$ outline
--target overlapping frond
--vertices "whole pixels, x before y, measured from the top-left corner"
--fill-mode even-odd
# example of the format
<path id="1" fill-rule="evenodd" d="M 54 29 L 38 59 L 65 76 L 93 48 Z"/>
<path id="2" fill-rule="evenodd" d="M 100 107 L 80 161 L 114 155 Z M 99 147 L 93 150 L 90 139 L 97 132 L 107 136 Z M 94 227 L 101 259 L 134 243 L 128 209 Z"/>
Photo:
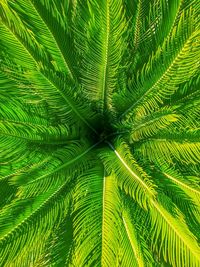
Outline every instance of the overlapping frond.
<path id="1" fill-rule="evenodd" d="M 151 201 L 153 206 L 150 212 L 152 220 L 152 238 L 153 246 L 163 255 L 164 259 L 168 262 L 173 266 L 182 266 L 183 264 L 191 266 L 198 266 L 200 263 L 199 251 L 199 247 L 196 238 L 192 234 L 188 228 L 186 224 L 183 216 L 170 202 L 167 198 L 161 198 L 161 203 L 155 201 Z M 159 239 L 159 245 L 157 244 Z M 169 247 L 171 248 L 169 251 Z"/>
<path id="2" fill-rule="evenodd" d="M 121 140 L 115 143 L 115 147 L 109 144 L 110 148 L 111 149 L 105 152 L 102 152 L 102 158 L 108 172 L 112 172 L 113 169 L 116 176 L 119 177 L 117 180 L 118 185 L 127 193 L 131 195 L 141 206 L 147 208 L 148 206 L 149 199 L 156 197 L 156 192 L 155 187 L 151 179 L 148 175 L 141 167 L 134 158 L 127 144 Z"/>
<path id="3" fill-rule="evenodd" d="M 140 70 L 138 70 L 136 74 L 133 73 L 132 83 L 130 90 L 125 93 L 126 105 L 129 101 L 130 105 L 123 113 L 123 116 L 132 114 L 137 117 L 143 116 L 156 109 L 167 98 L 168 98 L 177 91 L 180 84 L 189 80 L 198 72 L 199 66 L 198 56 L 199 54 L 199 32 L 198 27 L 199 23 L 198 12 L 199 8 L 198 4 L 193 2 L 188 10 L 183 9 L 182 14 L 177 25 L 174 26 L 173 33 L 169 35 L 164 41 L 162 45 L 157 44 L 157 51 L 153 52 L 148 61 L 144 63 Z M 178 38 L 179 42 L 176 42 Z"/>
<path id="4" fill-rule="evenodd" d="M 53 69 L 58 70 L 65 71 L 72 78 L 74 78 L 72 72 L 71 66 L 73 61 L 73 58 L 71 54 L 69 54 L 69 46 L 66 47 L 66 39 L 69 45 L 70 41 L 69 33 L 70 29 L 69 20 L 65 19 L 69 10 L 67 7 L 67 0 L 60 4 L 60 7 L 53 2 L 49 5 L 48 1 L 31 1 L 3 1 L 1 4 L 2 9 L 1 11 L 2 19 L 6 26 L 14 31 L 16 35 L 15 36 L 23 42 L 34 57 L 38 63 L 42 62 L 49 65 L 51 63 Z M 66 12 L 63 18 L 59 20 L 60 15 L 57 10 L 57 7 Z M 63 31 L 61 36 L 66 35 L 64 40 L 58 34 L 61 30 Z M 51 16 L 53 15 L 51 10 L 54 10 L 54 22 L 52 22 Z M 32 19 L 31 20 L 26 16 L 27 12 Z M 50 61 L 48 57 L 52 57 Z"/>
<path id="5" fill-rule="evenodd" d="M 75 143 L 68 146 L 63 147 L 52 152 L 51 156 L 47 157 L 34 166 L 30 166 L 30 169 L 28 168 L 13 176 L 11 180 L 14 185 L 21 185 L 17 194 L 21 197 L 31 197 L 40 194 L 53 184 L 59 183 L 66 179 L 65 177 L 68 176 L 72 179 L 79 175 L 89 168 L 93 163 L 91 155 L 89 153 L 93 147 L 87 147 L 86 145 L 79 143 Z M 27 173 L 29 173 L 31 177 L 27 177 Z"/>
<path id="6" fill-rule="evenodd" d="M 173 200 L 176 198 L 177 200 L 181 198 L 182 202 L 178 201 L 176 205 L 181 207 L 179 208 L 185 208 L 180 204 L 186 205 L 185 207 L 192 215 L 191 221 L 196 219 L 197 225 L 200 220 L 200 210 L 199 206 L 200 202 L 200 189 L 196 178 L 188 175 L 189 174 L 184 174 L 180 171 L 176 169 L 175 170 L 169 165 L 163 163 L 160 168 L 160 173 L 161 171 L 162 175 L 158 177 L 161 178 L 167 187 L 172 188 L 174 192 L 176 191 L 180 193 L 178 194 L 174 194 L 170 193 L 170 190 L 168 190 L 168 195 L 171 195 Z M 197 235 L 198 237 L 198 233 L 196 233 Z"/>
<path id="7" fill-rule="evenodd" d="M 53 65 L 52 61 L 49 57 L 49 52 L 42 49 L 44 45 L 43 42 L 38 44 L 39 41 L 34 39 L 30 34 L 31 30 L 28 30 L 26 23 L 20 19 L 19 13 L 9 6 L 7 2 L 3 7 L 3 15 L 1 13 L 3 35 L 1 35 L 2 45 L 3 49 L 1 53 L 2 61 L 2 71 L 13 78 L 17 66 L 13 65 L 14 63 L 18 65 L 20 60 L 20 67 L 17 71 L 21 74 L 16 78 L 18 82 L 18 86 L 27 88 L 26 93 L 28 89 L 32 91 L 28 93 L 32 95 L 36 94 L 40 95 L 43 100 L 54 109 L 54 113 L 57 112 L 58 116 L 60 116 L 62 121 L 68 119 L 68 115 L 72 110 L 81 121 L 88 125 L 88 127 L 92 128 L 86 118 L 88 114 L 88 105 L 79 105 L 77 99 L 77 95 L 79 86 L 74 83 L 70 82 L 68 76 L 63 71 L 61 72 L 58 68 Z M 51 43 L 52 38 L 45 32 L 40 35 L 50 39 L 50 43 Z M 12 64 L 6 59 L 14 54 L 14 58 L 12 58 Z M 13 14 L 10 17 L 4 10 L 4 8 Z M 29 6 L 26 1 L 24 1 L 25 9 Z M 58 104 L 63 103 L 61 111 Z M 22 61 L 23 55 L 26 55 L 27 59 L 25 57 L 23 63 Z M 18 18 L 12 18 L 15 14 Z M 16 49 L 18 53 L 13 53 Z M 75 103 L 76 102 L 79 107 L 78 109 Z M 69 117 L 72 121 L 73 116 Z M 16 20 L 18 21 L 16 23 L 12 22 Z M 19 8 L 19 7 L 16 3 L 16 7 Z M 54 48 L 50 44 L 51 48 Z M 48 66 L 52 64 L 52 67 Z M 6 18 L 4 17 L 6 13 Z M 89 112 L 91 112 L 90 108 Z"/>
<path id="8" fill-rule="evenodd" d="M 54 227 L 55 223 L 58 223 L 60 219 L 65 214 L 68 207 L 67 204 L 67 198 L 69 198 L 69 194 L 66 190 L 66 185 L 69 181 L 65 181 L 65 182 L 58 186 L 51 187 L 48 191 L 41 196 L 35 199 L 22 199 L 14 202 L 2 211 L 0 220 L 1 222 L 1 237 L 0 241 L 1 251 L 0 253 L 1 257 L 1 263 L 7 266 L 14 261 L 17 256 L 23 263 L 23 257 L 25 257 L 29 250 L 33 246 L 37 247 L 37 240 L 46 239 L 50 233 L 50 230 Z M 21 210 L 23 206 L 23 213 L 21 213 L 21 217 L 18 217 L 13 226 L 13 219 Z M 13 247 L 12 239 L 15 239 L 15 246 Z"/>
<path id="9" fill-rule="evenodd" d="M 66 142 L 66 136 L 69 135 L 69 131 L 67 126 L 63 125 L 58 126 L 56 127 L 52 126 L 46 127 L 40 125 L 36 125 L 29 123 L 18 122 L 6 120 L 5 119 L 0 121 L 0 135 L 11 136 L 31 141 L 32 142 L 49 143 L 54 144 L 64 142 Z M 73 140 L 72 137 L 71 135 L 70 139 Z"/>
<path id="10" fill-rule="evenodd" d="M 43 250 L 42 256 L 40 257 L 39 261 L 35 261 L 34 264 L 39 267 L 40 266 L 53 265 L 61 265 L 66 266 L 70 264 L 70 260 L 73 246 L 73 232 L 72 225 L 71 210 L 70 208 L 67 214 L 64 218 L 61 223 L 54 228 L 46 243 L 46 245 Z M 31 261 L 26 261 L 29 262 Z"/>

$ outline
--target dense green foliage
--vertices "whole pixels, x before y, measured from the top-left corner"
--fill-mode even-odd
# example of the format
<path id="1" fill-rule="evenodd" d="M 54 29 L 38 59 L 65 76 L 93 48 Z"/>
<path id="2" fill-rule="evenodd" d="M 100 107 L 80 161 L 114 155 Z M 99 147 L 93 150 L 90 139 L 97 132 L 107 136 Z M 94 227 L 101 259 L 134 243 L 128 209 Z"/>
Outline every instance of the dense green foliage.
<path id="1" fill-rule="evenodd" d="M 195 267 L 200 266 L 199 244 L 200 240 L 200 92 L 200 1 L 196 0 L 0 0 L 0 7 L 0 171 L 0 266 L 11 267 L 43 266 L 140 267 Z"/>

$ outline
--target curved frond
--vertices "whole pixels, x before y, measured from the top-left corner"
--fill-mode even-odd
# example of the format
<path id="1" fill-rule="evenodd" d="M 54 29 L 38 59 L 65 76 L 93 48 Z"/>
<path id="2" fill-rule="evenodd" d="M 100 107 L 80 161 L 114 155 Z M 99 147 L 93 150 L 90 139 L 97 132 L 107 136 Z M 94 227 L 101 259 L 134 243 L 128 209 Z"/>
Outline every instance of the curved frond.
<path id="1" fill-rule="evenodd" d="M 94 170 L 92 169 L 79 177 L 74 191 L 73 203 L 74 225 L 74 239 L 73 260 L 73 264 L 79 266 L 85 266 L 86 264 L 93 265 L 97 264 L 101 259 L 101 243 L 102 213 L 102 205 L 103 175 L 103 171 L 97 165 Z M 79 193 L 81 189 L 83 193 L 81 199 Z M 88 230 L 91 233 L 88 236 Z M 92 256 L 90 253 L 92 250 Z"/>
<path id="2" fill-rule="evenodd" d="M 179 140 L 169 140 L 162 138 L 157 138 L 155 139 L 150 139 L 146 141 L 140 146 L 139 150 L 145 158 L 147 158 L 151 161 L 159 162 L 162 158 L 163 161 L 167 160 L 167 161 L 172 163 L 174 158 L 175 159 L 180 162 L 186 163 L 187 164 L 191 163 L 195 164 L 199 163 L 200 159 L 200 143 L 199 141 L 195 141 L 183 140 L 185 141 Z"/>
<path id="3" fill-rule="evenodd" d="M 157 244 L 157 241 L 160 237 L 160 245 L 157 249 L 162 253 L 165 260 L 169 262 L 172 266 L 176 266 L 175 262 L 180 266 L 184 264 L 192 266 L 198 266 L 200 262 L 199 251 L 199 247 L 197 242 L 195 238 L 191 233 L 186 225 L 183 217 L 175 208 L 167 210 L 169 204 L 166 198 L 162 199 L 163 204 L 152 200 L 151 202 L 153 207 L 150 212 L 152 220 L 152 232 L 153 236 L 152 240 Z M 182 252 L 184 249 L 184 255 Z M 163 206 L 164 203 L 165 209 Z M 168 248 L 172 248 L 169 250 Z"/>
<path id="4" fill-rule="evenodd" d="M 68 199 L 70 195 L 66 193 L 66 185 L 69 182 L 67 181 L 60 185 L 56 187 L 56 186 L 50 189 L 41 197 L 36 198 L 34 201 L 29 199 L 25 199 L 13 204 L 2 212 L 0 218 L 0 228 L 1 232 L 0 243 L 1 249 L 0 253 L 1 259 L 1 263 L 8 264 L 14 260 L 16 256 L 23 259 L 23 258 L 27 252 L 33 245 L 37 245 L 36 241 L 42 238 L 46 239 L 48 237 L 47 233 L 50 233 L 50 229 L 54 227 L 55 223 L 58 223 L 60 219 L 66 211 L 67 207 L 66 194 Z M 21 217 L 17 219 L 13 225 L 12 221 L 15 214 L 19 212 L 22 207 L 22 204 L 24 208 L 24 212 Z M 12 242 L 13 238 L 17 241 L 13 248 Z M 36 229 L 34 222 L 38 221 L 37 222 L 37 227 Z M 22 245 L 23 249 L 19 249 Z M 6 225 L 5 222 L 5 217 L 6 219 Z M 12 212 L 9 210 L 12 209 Z"/>
<path id="5" fill-rule="evenodd" d="M 157 112 L 155 112 L 149 115 L 137 120 L 137 119 L 132 121 L 131 118 L 123 123 L 122 124 L 126 126 L 129 130 L 127 133 L 130 137 L 131 141 L 139 141 L 139 140 L 147 138 L 156 134 L 161 130 L 162 130 L 166 128 L 174 122 L 178 121 L 179 117 L 179 114 L 177 114 L 170 108 L 165 107 Z"/>
<path id="6" fill-rule="evenodd" d="M 81 174 L 93 165 L 92 157 L 89 152 L 95 147 L 80 146 L 82 145 L 79 143 L 77 144 L 72 144 L 69 146 L 58 149 L 50 156 L 41 161 L 36 165 L 25 169 L 20 172 L 11 179 L 12 183 L 16 185 L 21 185 L 17 194 L 21 197 L 31 197 L 40 194 L 53 184 L 58 184 L 64 179 L 66 175 L 71 177 L 71 179 L 76 176 Z M 31 174 L 27 177 L 27 173 Z"/>
<path id="7" fill-rule="evenodd" d="M 131 195 L 139 204 L 145 208 L 148 208 L 149 199 L 156 197 L 156 192 L 155 187 L 153 183 L 147 173 L 142 169 L 134 158 L 125 142 L 119 142 L 115 144 L 115 148 L 110 144 L 111 151 L 108 150 L 106 153 L 102 152 L 102 158 L 107 169 L 110 173 L 114 169 L 116 176 L 121 178 L 117 179 L 118 185 L 127 193 Z"/>

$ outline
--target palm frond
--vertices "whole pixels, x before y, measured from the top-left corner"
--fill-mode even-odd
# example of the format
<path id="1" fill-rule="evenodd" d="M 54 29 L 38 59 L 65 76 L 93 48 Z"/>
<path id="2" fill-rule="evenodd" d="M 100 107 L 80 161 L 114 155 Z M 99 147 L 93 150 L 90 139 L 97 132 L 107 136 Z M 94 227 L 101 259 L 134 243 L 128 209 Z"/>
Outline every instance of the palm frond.
<path id="1" fill-rule="evenodd" d="M 119 194 L 118 189 L 115 182 L 115 187 L 113 187 L 113 180 L 116 179 L 112 176 L 107 176 L 106 177 L 104 173 L 104 184 L 103 198 L 102 231 L 102 247 L 101 264 L 107 266 L 117 265 L 117 258 L 116 258 L 119 242 L 119 236 L 115 234 L 119 232 L 119 217 L 120 207 Z"/>
<path id="2" fill-rule="evenodd" d="M 195 164 L 199 163 L 200 159 L 200 145 L 199 141 L 190 142 L 189 140 L 181 141 L 183 140 L 169 140 L 162 138 L 153 138 L 146 141 L 142 144 L 141 145 L 139 149 L 143 156 L 148 158 L 151 161 L 159 161 L 161 158 L 164 162 L 166 160 L 169 162 L 173 163 L 173 159 L 175 159 L 180 162 L 187 164 L 191 163 Z M 151 152 L 154 151 L 153 153 Z"/>
<path id="3" fill-rule="evenodd" d="M 56 127 L 52 126 L 46 127 L 40 125 L 36 125 L 29 123 L 25 123 L 13 121 L 6 120 L 4 119 L 5 120 L 0 120 L 0 135 L 12 136 L 18 138 L 24 139 L 29 141 L 34 142 L 57 144 L 64 142 L 66 142 L 66 136 L 69 135 L 69 130 L 67 126 L 65 125 L 61 125 Z M 71 136 L 69 140 L 73 140 Z"/>
<path id="4" fill-rule="evenodd" d="M 198 254 L 199 249 L 198 244 L 195 238 L 191 233 L 188 228 L 186 224 L 183 216 L 171 205 L 169 207 L 169 202 L 166 198 L 162 198 L 161 203 L 152 200 L 152 208 L 150 212 L 152 220 L 152 232 L 154 245 L 158 243 L 157 242 L 160 238 L 160 246 L 156 249 L 163 254 L 164 259 L 169 262 L 173 266 L 175 266 L 175 261 L 179 267 L 184 264 L 194 266 L 198 265 L 200 261 L 199 252 Z M 183 249 L 185 252 L 183 256 Z M 171 250 L 168 249 L 170 246 Z"/>
<path id="5" fill-rule="evenodd" d="M 51 7 L 44 1 L 40 3 L 37 1 L 29 1 L 15 1 L 15 4 L 11 1 L 5 1 L 4 5 L 2 2 L 2 18 L 4 22 L 7 26 L 12 28 L 16 35 L 29 49 L 30 53 L 36 58 L 36 61 L 44 61 L 44 54 L 47 52 L 51 57 L 52 68 L 60 69 L 62 71 L 66 70 L 71 78 L 73 77 L 71 65 L 72 55 L 70 58 L 65 49 L 65 43 L 59 38 L 58 31 L 56 31 L 56 26 L 58 27 L 55 22 L 55 19 L 53 24 L 50 16 L 51 12 L 47 9 Z M 27 11 L 32 18 L 32 21 L 28 20 L 26 16 Z M 67 26 L 68 25 L 64 25 L 65 30 L 61 33 L 66 35 Z M 53 2 L 51 8 L 55 9 L 55 3 Z M 38 49 L 41 52 L 38 55 Z M 48 60 L 46 63 L 49 64 Z M 63 27 L 63 20 L 62 25 Z M 64 2 L 63 5 L 64 8 Z"/>
<path id="6" fill-rule="evenodd" d="M 159 104 L 163 102 L 164 99 L 168 98 L 178 90 L 178 85 L 189 80 L 191 78 L 197 73 L 199 67 L 198 62 L 198 57 L 199 45 L 198 47 L 199 32 L 195 25 L 198 25 L 198 18 L 196 14 L 198 8 L 194 3 L 189 10 L 183 12 L 182 17 L 179 21 L 179 23 L 174 29 L 173 35 L 169 35 L 158 49 L 149 59 L 136 74 L 132 85 L 131 92 L 125 93 L 125 97 L 128 98 L 130 105 L 123 113 L 123 117 L 127 114 L 131 113 L 133 109 L 136 117 L 144 116 L 146 114 L 159 107 Z M 166 58 L 161 57 L 165 54 L 169 54 L 170 56 Z M 181 39 L 177 47 L 176 40 L 180 38 Z M 130 96 L 134 90 L 134 99 Z M 185 26 L 188 19 L 188 27 Z M 190 22 L 194 19 L 194 23 Z M 170 79 L 173 75 L 174 79 Z M 160 69 L 155 71 L 158 67 Z"/>
<path id="7" fill-rule="evenodd" d="M 166 108 L 160 109 L 160 110 L 142 118 L 143 119 L 133 120 L 132 122 L 131 118 L 123 123 L 121 124 L 128 128 L 127 133 L 131 139 L 131 141 L 138 141 L 145 138 L 149 138 L 149 137 L 159 133 L 159 131 L 164 129 L 168 127 L 170 125 L 175 122 L 179 119 L 179 115 L 174 112 L 173 112 L 172 108 L 164 107 Z"/>
<path id="8" fill-rule="evenodd" d="M 26 83 L 28 88 L 32 87 L 33 89 L 32 94 L 39 94 L 50 106 L 59 108 L 59 103 L 63 103 L 63 107 L 60 113 L 66 118 L 71 110 L 77 115 L 79 119 L 92 128 L 92 127 L 85 117 L 84 119 L 83 112 L 87 117 L 88 111 L 88 106 L 86 105 L 78 111 L 76 106 L 75 108 L 74 97 L 75 95 L 71 84 L 69 84 L 67 78 L 60 72 L 60 76 L 55 74 L 55 70 L 53 68 L 50 72 L 45 66 L 38 58 L 36 54 L 31 50 L 30 46 L 18 33 L 16 28 L 13 28 L 5 22 L 5 24 L 9 29 L 9 34 L 12 35 L 8 38 L 3 38 L 6 48 L 6 53 L 9 57 L 9 52 L 12 54 L 13 43 L 17 45 L 19 49 L 13 48 L 16 50 L 21 51 L 22 54 L 26 53 L 32 61 L 34 65 L 31 67 L 29 66 L 27 71 L 25 64 L 24 67 L 26 69 L 21 72 L 21 76 L 20 83 Z M 6 59 L 4 54 L 3 60 L 4 59 L 2 66 L 4 72 L 8 75 L 10 74 L 9 68 L 13 69 L 10 63 L 6 63 Z M 68 85 L 63 88 L 60 84 L 64 84 Z M 46 58 L 43 55 L 42 58 Z M 23 57 L 21 55 L 20 59 Z M 5 33 L 8 34 L 8 31 Z M 27 34 L 27 31 L 24 32 Z M 78 92 L 78 90 L 75 91 Z"/>
<path id="9" fill-rule="evenodd" d="M 95 265 L 99 262 L 101 262 L 101 246 L 103 237 L 102 234 L 102 216 L 104 207 L 103 206 L 103 195 L 104 185 L 103 181 L 104 177 L 104 173 L 102 169 L 101 170 L 101 164 L 86 172 L 78 178 L 76 186 L 74 190 L 73 203 L 74 241 L 75 245 L 73 255 L 74 255 L 72 264 L 76 266 Z M 81 189 L 82 193 L 82 198 L 79 193 Z M 89 231 L 90 235 L 87 235 Z M 92 254 L 89 253 L 92 251 Z"/>
<path id="10" fill-rule="evenodd" d="M 87 170 L 93 164 L 92 155 L 89 153 L 94 147 L 81 146 L 81 143 L 75 143 L 64 148 L 58 149 L 49 157 L 44 159 L 37 164 L 28 168 L 24 169 L 16 175 L 12 177 L 11 182 L 16 185 L 20 186 L 18 193 L 19 197 L 31 197 L 36 195 L 41 194 L 48 189 L 51 185 L 55 184 L 59 184 L 66 180 L 66 176 L 68 176 L 72 179 Z M 27 178 L 27 173 L 31 176 Z M 65 158 L 67 160 L 65 163 Z"/>
<path id="11" fill-rule="evenodd" d="M 22 258 L 33 245 L 33 240 L 35 245 L 37 245 L 36 240 L 42 237 L 45 239 L 48 237 L 47 232 L 54 227 L 55 223 L 58 223 L 60 219 L 65 213 L 67 208 L 66 195 L 69 199 L 69 193 L 67 194 L 66 189 L 66 184 L 69 182 L 67 181 L 60 185 L 49 189 L 42 197 L 37 197 L 34 201 L 30 199 L 26 199 L 13 203 L 2 212 L 0 220 L 1 222 L 1 236 L 0 240 L 1 252 L 0 251 L 1 258 L 1 262 L 7 264 L 15 259 L 15 257 Z M 12 222 L 14 216 L 23 208 L 24 212 L 21 217 L 16 220 L 14 226 Z M 12 245 L 12 240 L 15 239 L 17 240 L 13 249 Z M 34 222 L 37 221 L 38 226 L 35 228 Z M 2 221 L 4 222 L 4 226 L 2 228 Z M 23 249 L 19 249 L 23 244 Z M 12 247 L 12 253 L 10 253 L 11 247 Z M 12 208 L 13 212 L 9 212 Z M 5 223 L 5 217 L 7 222 Z M 20 229 L 22 230 L 20 233 Z"/>
<path id="12" fill-rule="evenodd" d="M 87 35 L 87 39 L 83 44 L 84 38 L 81 38 L 80 51 L 84 50 L 83 59 L 82 79 L 83 89 L 86 95 L 96 103 L 101 112 L 105 112 L 111 104 L 111 95 L 117 85 L 117 76 L 119 72 L 119 66 L 124 49 L 125 43 L 125 38 L 124 38 L 126 26 L 123 11 L 122 1 L 111 0 L 107 1 L 94 1 L 88 2 L 88 10 L 90 18 L 85 26 L 84 19 L 82 18 L 83 22 L 81 21 L 84 26 L 81 34 Z"/>
<path id="13" fill-rule="evenodd" d="M 67 214 L 59 225 L 55 226 L 43 250 L 42 257 L 40 257 L 40 260 L 36 262 L 35 260 L 34 260 L 34 264 L 39 267 L 39 266 L 52 265 L 66 265 L 70 264 L 70 257 L 72 252 L 73 244 L 73 237 L 72 220 L 70 216 L 71 212 L 70 208 Z M 31 262 L 27 259 L 27 263 Z M 37 253 L 37 250 L 33 251 Z M 37 258 L 33 257 L 33 259 Z"/>
<path id="14" fill-rule="evenodd" d="M 114 168 L 116 175 L 120 177 L 117 181 L 118 185 L 127 193 L 131 195 L 139 204 L 145 208 L 149 207 L 148 206 L 149 199 L 156 197 L 156 192 L 155 187 L 153 183 L 147 173 L 142 169 L 134 158 L 129 149 L 126 143 L 122 141 L 117 141 L 114 148 L 111 144 L 109 144 L 111 151 L 102 152 L 102 158 L 107 170 L 110 174 Z"/>

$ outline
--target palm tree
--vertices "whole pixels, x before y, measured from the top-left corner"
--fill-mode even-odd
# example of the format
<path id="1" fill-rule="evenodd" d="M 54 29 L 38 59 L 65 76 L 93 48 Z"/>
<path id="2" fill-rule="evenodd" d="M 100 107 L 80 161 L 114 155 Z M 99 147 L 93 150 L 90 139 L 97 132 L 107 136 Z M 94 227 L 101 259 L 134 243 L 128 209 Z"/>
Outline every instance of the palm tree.
<path id="1" fill-rule="evenodd" d="M 199 89 L 200 41 L 200 1 L 193 0 L 0 0 L 0 23 L 0 81 L 1 87 L 0 108 L 0 266 L 18 267 L 37 266 L 84 266 L 133 267 L 168 266 L 187 267 L 200 266 L 199 242 L 200 238 L 200 185 L 199 181 L 200 165 L 200 93 Z"/>

